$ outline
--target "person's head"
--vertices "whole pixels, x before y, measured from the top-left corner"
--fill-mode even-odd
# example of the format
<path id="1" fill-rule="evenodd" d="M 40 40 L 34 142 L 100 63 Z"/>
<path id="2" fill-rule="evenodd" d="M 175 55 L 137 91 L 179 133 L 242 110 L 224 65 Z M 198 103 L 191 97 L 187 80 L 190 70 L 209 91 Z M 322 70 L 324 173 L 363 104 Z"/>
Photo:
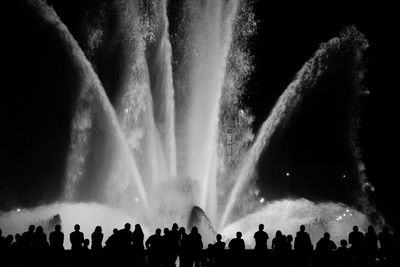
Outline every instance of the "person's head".
<path id="1" fill-rule="evenodd" d="M 28 231 L 32 233 L 35 231 L 35 226 L 34 225 L 30 225 L 28 228 Z"/>
<path id="2" fill-rule="evenodd" d="M 61 230 L 61 225 L 57 224 L 56 226 L 55 224 L 55 230 L 56 232 L 60 232 Z"/>
<path id="3" fill-rule="evenodd" d="M 79 231 L 80 229 L 80 225 L 79 224 L 75 224 L 74 229 L 75 231 Z"/>
<path id="4" fill-rule="evenodd" d="M 260 231 L 263 231 L 264 229 L 264 225 L 263 224 L 259 224 L 259 227 L 258 227 Z"/>
<path id="5" fill-rule="evenodd" d="M 118 233 L 118 229 L 116 228 L 113 229 L 113 234 L 117 234 Z"/>
<path id="6" fill-rule="evenodd" d="M 277 237 L 281 237 L 282 236 L 282 232 L 279 230 L 277 230 L 276 233 L 275 237 L 276 236 Z"/>
<path id="7" fill-rule="evenodd" d="M 330 238 L 330 234 L 327 232 L 325 232 L 324 235 L 324 239 L 325 239 L 329 240 Z"/>
<path id="8" fill-rule="evenodd" d="M 358 232 L 358 226 L 353 226 L 353 230 L 354 232 Z"/>
<path id="9" fill-rule="evenodd" d="M 135 227 L 135 232 L 143 232 L 140 224 L 136 224 Z"/>
<path id="10" fill-rule="evenodd" d="M 236 234 L 236 238 L 241 239 L 242 235 L 242 233 L 241 232 L 237 232 Z"/>
<path id="11" fill-rule="evenodd" d="M 198 233 L 198 228 L 195 226 L 193 226 L 191 230 L 191 233 L 196 234 Z"/>
<path id="12" fill-rule="evenodd" d="M 131 228 L 131 227 L 130 223 L 126 223 L 124 227 L 125 230 L 130 230 Z"/>
<path id="13" fill-rule="evenodd" d="M 15 236 L 15 240 L 18 241 L 20 241 L 21 236 L 18 232 Z"/>
<path id="14" fill-rule="evenodd" d="M 155 232 L 155 234 L 159 236 L 160 234 L 161 236 L 161 229 L 159 228 L 157 228 Z"/>
<path id="15" fill-rule="evenodd" d="M 177 223 L 173 223 L 172 228 L 172 230 L 178 230 L 179 228 Z"/>
<path id="16" fill-rule="evenodd" d="M 305 231 L 305 226 L 303 225 L 300 226 L 300 231 L 303 232 Z"/>
<path id="17" fill-rule="evenodd" d="M 222 238 L 221 234 L 217 234 L 216 237 L 216 238 L 217 241 L 221 241 L 222 239 Z"/>
<path id="18" fill-rule="evenodd" d="M 180 227 L 179 230 L 180 235 L 181 234 L 185 234 L 186 232 L 185 228 L 184 227 Z"/>
<path id="19" fill-rule="evenodd" d="M 168 228 L 164 228 L 164 232 L 163 230 L 165 236 L 166 235 L 169 233 L 169 229 Z"/>
<path id="20" fill-rule="evenodd" d="M 373 226 L 371 224 L 368 228 L 368 232 L 371 233 L 375 233 L 375 230 Z"/>
<path id="21" fill-rule="evenodd" d="M 345 239 L 342 239 L 340 242 L 341 247 L 346 248 L 348 243 L 347 242 Z"/>
<path id="22" fill-rule="evenodd" d="M 43 227 L 42 226 L 38 226 L 36 229 L 36 233 L 43 233 Z"/>
<path id="23" fill-rule="evenodd" d="M 101 226 L 96 226 L 95 231 L 97 233 L 101 233 L 102 231 L 102 230 Z"/>
<path id="24" fill-rule="evenodd" d="M 291 235 L 287 235 L 287 240 L 290 244 L 293 240 L 293 236 Z"/>

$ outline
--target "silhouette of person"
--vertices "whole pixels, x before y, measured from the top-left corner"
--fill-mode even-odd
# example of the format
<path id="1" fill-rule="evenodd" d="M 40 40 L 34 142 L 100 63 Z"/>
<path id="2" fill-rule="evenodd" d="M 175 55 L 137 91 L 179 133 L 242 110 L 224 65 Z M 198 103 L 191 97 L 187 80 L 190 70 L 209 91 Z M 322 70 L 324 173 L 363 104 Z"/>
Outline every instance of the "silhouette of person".
<path id="1" fill-rule="evenodd" d="M 230 250 L 231 261 L 231 265 L 239 267 L 239 266 L 243 266 L 244 253 L 245 249 L 245 245 L 244 240 L 240 237 L 242 237 L 242 233 L 241 232 L 237 232 L 236 234 L 236 238 L 234 238 L 229 242 L 228 246 Z"/>
<path id="2" fill-rule="evenodd" d="M 365 235 L 365 241 L 367 256 L 369 261 L 374 262 L 377 256 L 378 246 L 378 237 L 373 226 L 371 225 L 370 225 L 366 234 Z"/>
<path id="3" fill-rule="evenodd" d="M 142 266 L 144 261 L 144 234 L 140 225 L 141 224 L 136 224 L 134 230 L 132 234 L 132 246 L 134 254 L 134 261 L 136 266 Z"/>
<path id="4" fill-rule="evenodd" d="M 162 266 L 166 266 L 168 267 L 172 265 L 173 266 L 175 265 L 175 261 L 174 263 L 172 263 L 172 259 L 173 257 L 171 256 L 172 252 L 172 248 L 170 235 L 169 232 L 170 232 L 168 228 L 164 228 L 163 235 L 161 238 L 162 250 L 162 258 L 161 256 L 162 262 Z"/>
<path id="5" fill-rule="evenodd" d="M 51 249 L 56 251 L 60 251 L 64 250 L 64 245 L 63 247 L 64 241 L 64 234 L 65 233 L 61 232 L 61 226 L 58 224 L 57 224 L 54 231 L 50 233 L 49 237 L 50 247 Z"/>
<path id="6" fill-rule="evenodd" d="M 132 242 L 132 236 L 131 227 L 130 223 L 126 223 L 123 229 L 119 230 L 118 235 L 117 234 L 119 241 L 119 246 L 123 251 L 127 251 L 130 249 Z"/>
<path id="7" fill-rule="evenodd" d="M 276 230 L 276 234 L 272 241 L 272 249 L 277 250 L 275 251 L 281 252 L 285 250 L 286 250 L 287 246 L 286 241 L 286 235 L 285 237 L 279 229 L 277 232 Z"/>
<path id="8" fill-rule="evenodd" d="M 44 250 L 47 248 L 48 248 L 47 236 L 46 235 L 43 231 L 43 227 L 42 226 L 38 226 L 36 229 L 34 236 L 33 243 L 33 247 L 37 250 Z"/>
<path id="9" fill-rule="evenodd" d="M 293 250 L 292 249 L 293 236 L 291 235 L 287 235 L 286 242 L 286 249 L 289 251 Z"/>
<path id="10" fill-rule="evenodd" d="M 313 249 L 313 247 L 310 236 L 309 235 L 305 230 L 305 226 L 301 224 L 300 229 L 301 230 L 297 232 L 296 235 L 294 242 L 294 246 L 296 258 L 298 266 L 308 266 L 309 262 L 310 255 Z"/>
<path id="11" fill-rule="evenodd" d="M 340 242 L 340 247 L 336 250 L 335 254 L 336 254 L 335 260 L 336 266 L 350 267 L 352 264 L 350 252 L 348 248 L 347 249 L 348 242 L 344 239 L 343 238 Z"/>
<path id="12" fill-rule="evenodd" d="M 325 254 L 328 254 L 336 250 L 337 246 L 336 245 L 330 238 L 330 235 L 327 231 L 322 238 L 318 241 L 316 246 L 316 250 Z"/>
<path id="13" fill-rule="evenodd" d="M 217 234 L 216 237 L 216 241 L 213 246 L 213 250 L 215 261 L 215 265 L 216 267 L 225 265 L 224 264 L 224 254 L 226 243 L 222 241 L 222 236 L 219 234 Z"/>
<path id="14" fill-rule="evenodd" d="M 201 253 L 203 248 L 202 238 L 196 226 L 192 227 L 191 232 L 188 236 L 187 241 L 189 255 L 188 255 L 190 262 L 190 266 L 194 266 L 196 267 L 200 266 L 201 257 Z"/>
<path id="15" fill-rule="evenodd" d="M 94 231 L 91 235 L 92 245 L 91 244 L 91 249 L 94 251 L 100 251 L 102 248 L 103 235 L 101 226 L 96 226 Z"/>
<path id="16" fill-rule="evenodd" d="M 351 246 L 350 250 L 353 255 L 357 257 L 360 257 L 364 248 L 364 234 L 360 232 L 357 226 L 353 226 L 353 231 L 349 234 L 349 238 L 348 239 Z"/>
<path id="17" fill-rule="evenodd" d="M 380 245 L 380 256 L 382 260 L 386 260 L 393 248 L 394 243 L 393 236 L 390 234 L 389 229 L 387 226 L 384 226 L 382 230 L 383 231 L 379 233 L 378 238 Z"/>
<path id="18" fill-rule="evenodd" d="M 317 266 L 330 266 L 333 264 L 332 260 L 333 254 L 337 247 L 335 243 L 331 240 L 330 239 L 330 233 L 326 232 L 323 237 L 317 242 L 316 246 L 315 261 L 314 265 Z"/>
<path id="19" fill-rule="evenodd" d="M 177 223 L 174 223 L 172 226 L 171 230 L 169 232 L 170 247 L 171 259 L 171 266 L 175 266 L 175 263 L 177 259 L 179 246 L 180 238 L 179 228 Z"/>
<path id="20" fill-rule="evenodd" d="M 116 249 L 118 246 L 118 229 L 116 228 L 113 229 L 113 234 L 110 236 L 108 238 L 105 243 L 107 249 L 110 250 L 116 250 Z"/>
<path id="21" fill-rule="evenodd" d="M 76 252 L 81 250 L 84 242 L 84 235 L 80 230 L 80 226 L 79 224 L 75 224 L 74 229 L 74 231 L 70 233 L 71 251 L 75 251 Z"/>
<path id="22" fill-rule="evenodd" d="M 34 235 L 35 227 L 34 225 L 30 225 L 28 228 L 28 231 L 24 232 L 21 237 L 22 239 L 22 244 L 24 249 L 26 249 L 30 250 L 32 248 L 34 240 Z"/>
<path id="23" fill-rule="evenodd" d="M 267 242 L 269 238 L 268 234 L 264 231 L 264 225 L 262 224 L 259 225 L 259 230 L 254 234 L 255 244 L 255 250 L 265 250 L 269 247 L 267 247 Z"/>
<path id="24" fill-rule="evenodd" d="M 148 251 L 149 261 L 149 266 L 152 267 L 157 267 L 161 266 L 162 248 L 162 244 L 161 229 L 157 228 L 155 232 L 156 233 L 152 235 L 146 240 L 145 245 Z"/>
<path id="25" fill-rule="evenodd" d="M 179 247 L 178 251 L 179 259 L 180 264 L 178 265 L 181 267 L 185 267 L 190 265 L 190 253 L 188 245 L 188 236 L 184 227 L 181 227 L 179 230 L 180 238 L 179 243 Z"/>

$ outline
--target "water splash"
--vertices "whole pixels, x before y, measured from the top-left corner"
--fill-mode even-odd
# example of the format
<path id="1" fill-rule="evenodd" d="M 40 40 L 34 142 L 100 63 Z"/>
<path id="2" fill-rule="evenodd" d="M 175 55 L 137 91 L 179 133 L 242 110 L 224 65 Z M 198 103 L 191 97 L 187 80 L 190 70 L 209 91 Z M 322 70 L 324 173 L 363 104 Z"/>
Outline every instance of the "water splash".
<path id="1" fill-rule="evenodd" d="M 331 57 L 336 54 L 353 47 L 357 51 L 365 50 L 366 45 L 364 37 L 354 28 L 350 27 L 345 30 L 340 37 L 334 38 L 327 42 L 322 44 L 312 57 L 305 63 L 294 79 L 279 98 L 265 122 L 263 123 L 254 143 L 248 152 L 239 168 L 236 182 L 231 192 L 219 226 L 219 230 L 223 228 L 227 221 L 235 202 L 243 188 L 249 181 L 253 177 L 255 168 L 261 153 L 268 147 L 272 137 L 278 128 L 281 127 L 290 120 L 291 116 L 300 105 L 308 90 L 312 89 L 323 74 L 327 69 Z M 356 43 L 355 47 L 352 43 Z"/>

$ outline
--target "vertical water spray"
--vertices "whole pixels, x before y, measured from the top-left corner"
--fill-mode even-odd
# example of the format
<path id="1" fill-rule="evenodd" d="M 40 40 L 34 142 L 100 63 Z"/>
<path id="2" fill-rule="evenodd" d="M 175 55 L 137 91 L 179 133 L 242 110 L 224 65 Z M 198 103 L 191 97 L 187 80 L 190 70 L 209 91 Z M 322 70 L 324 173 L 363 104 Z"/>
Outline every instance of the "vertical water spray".
<path id="1" fill-rule="evenodd" d="M 329 62 L 331 56 L 347 49 L 362 50 L 366 49 L 364 37 L 354 27 L 349 27 L 338 38 L 334 38 L 320 46 L 311 59 L 308 60 L 297 74 L 295 79 L 289 85 L 277 101 L 267 119 L 262 125 L 258 133 L 254 143 L 239 166 L 236 181 L 230 194 L 223 214 L 220 222 L 219 229 L 224 227 L 229 217 L 235 202 L 238 198 L 243 188 L 254 175 L 254 171 L 259 158 L 264 149 L 268 148 L 269 143 L 276 130 L 290 120 L 291 116 L 300 105 L 308 90 L 312 89 L 322 74 L 327 70 Z"/>
<path id="2" fill-rule="evenodd" d="M 138 172 L 136 164 L 129 151 L 123 134 L 120 128 L 113 108 L 108 99 L 100 82 L 91 65 L 80 48 L 76 41 L 51 7 L 40 1 L 28 1 L 42 19 L 51 28 L 57 38 L 61 40 L 64 45 L 65 50 L 80 76 L 78 78 L 80 82 L 79 97 L 77 101 L 77 109 L 72 126 L 72 141 L 69 153 L 67 166 L 66 189 L 66 196 L 70 200 L 74 200 L 74 192 L 81 179 L 85 179 L 83 169 L 85 163 L 88 140 L 92 126 L 93 114 L 99 111 L 105 116 L 105 120 L 109 123 L 117 138 L 116 142 L 120 144 L 122 154 L 127 158 L 130 173 L 129 178 L 132 180 L 126 181 L 127 185 L 133 183 L 143 201 L 145 207 L 147 207 L 147 195 Z"/>
<path id="3" fill-rule="evenodd" d="M 147 44 L 146 50 L 150 79 L 151 90 L 153 98 L 154 116 L 155 121 L 160 134 L 162 144 L 170 177 L 175 178 L 177 174 L 175 128 L 175 106 L 171 59 L 172 61 L 172 50 L 169 38 L 169 23 L 167 15 L 167 0 L 161 1 L 151 1 L 148 3 L 149 7 L 147 18 L 151 23 L 153 30 L 154 38 L 150 38 Z"/>
<path id="4" fill-rule="evenodd" d="M 119 98 L 117 106 L 120 114 L 122 127 L 130 148 L 139 166 L 140 173 L 146 183 L 158 184 L 168 179 L 167 165 L 165 159 L 160 134 L 154 120 L 153 99 L 151 92 L 150 83 L 149 71 L 145 53 L 146 47 L 146 39 L 153 37 L 152 29 L 146 23 L 146 21 L 141 12 L 141 6 L 139 1 L 130 1 L 119 4 L 120 20 L 122 44 L 123 49 L 126 56 L 126 71 L 122 76 L 122 80 Z"/>
<path id="5" fill-rule="evenodd" d="M 191 49 L 187 53 L 190 57 L 190 63 L 187 70 L 188 80 L 187 84 L 189 92 L 188 100 L 188 114 L 186 123 L 187 139 L 186 156 L 186 175 L 197 182 L 200 188 L 199 197 L 199 206 L 205 210 L 212 222 L 215 222 L 217 201 L 216 196 L 217 151 L 218 126 L 221 91 L 223 86 L 228 55 L 232 39 L 232 29 L 238 6 L 238 1 L 225 2 L 221 1 L 206 1 L 200 2 L 194 1 L 188 7 L 190 16 L 187 49 Z"/>

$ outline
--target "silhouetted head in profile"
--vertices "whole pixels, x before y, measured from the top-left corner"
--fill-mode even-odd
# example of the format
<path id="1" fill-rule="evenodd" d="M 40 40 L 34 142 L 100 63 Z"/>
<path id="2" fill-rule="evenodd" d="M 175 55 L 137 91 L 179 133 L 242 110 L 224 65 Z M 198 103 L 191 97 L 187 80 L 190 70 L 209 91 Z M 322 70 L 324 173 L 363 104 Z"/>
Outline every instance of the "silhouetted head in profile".
<path id="1" fill-rule="evenodd" d="M 118 229 L 116 228 L 113 229 L 113 234 L 118 234 Z"/>
<path id="2" fill-rule="evenodd" d="M 216 235 L 216 240 L 219 241 L 223 240 L 222 239 L 222 236 L 219 234 Z"/>
<path id="3" fill-rule="evenodd" d="M 30 225 L 28 229 L 29 232 L 33 233 L 35 230 L 35 226 L 34 225 Z"/>
<path id="4" fill-rule="evenodd" d="M 242 233 L 241 232 L 237 232 L 236 234 L 236 238 L 241 239 L 242 235 Z"/>
<path id="5" fill-rule="evenodd" d="M 305 226 L 303 225 L 300 226 L 300 231 L 303 232 L 305 231 Z"/>
<path id="6" fill-rule="evenodd" d="M 259 231 L 263 231 L 264 229 L 264 225 L 263 224 L 259 224 L 259 228 L 258 226 L 259 230 Z"/>
<path id="7" fill-rule="evenodd" d="M 80 225 L 78 224 L 77 223 L 74 227 L 75 232 L 78 232 L 80 229 Z"/>
<path id="8" fill-rule="evenodd" d="M 131 226 L 130 223 L 126 223 L 124 227 L 125 230 L 130 230 Z"/>
<path id="9" fill-rule="evenodd" d="M 57 224 L 55 227 L 55 231 L 58 232 L 62 231 L 61 230 L 61 225 Z"/>
<path id="10" fill-rule="evenodd" d="M 353 226 L 353 230 L 354 232 L 358 232 L 358 226 Z"/>
<path id="11" fill-rule="evenodd" d="M 177 223 L 173 223 L 172 228 L 172 230 L 177 231 L 179 228 Z"/>
<path id="12" fill-rule="evenodd" d="M 343 238 L 340 242 L 340 244 L 342 248 L 346 248 L 348 244 L 348 242 L 344 239 Z"/>

